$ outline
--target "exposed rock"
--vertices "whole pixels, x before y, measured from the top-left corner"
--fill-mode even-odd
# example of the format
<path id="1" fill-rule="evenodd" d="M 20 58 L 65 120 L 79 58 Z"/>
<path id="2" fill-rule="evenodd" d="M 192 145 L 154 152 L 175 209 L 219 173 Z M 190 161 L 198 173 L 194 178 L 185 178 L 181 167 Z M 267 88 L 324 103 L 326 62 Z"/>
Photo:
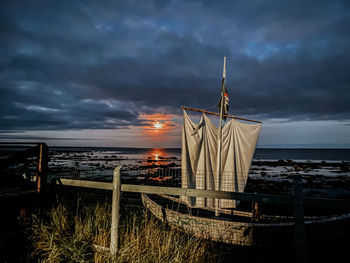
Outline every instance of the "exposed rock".
<path id="1" fill-rule="evenodd" d="M 297 164 L 294 165 L 294 170 L 296 171 L 300 171 L 303 169 Z"/>
<path id="2" fill-rule="evenodd" d="M 285 165 L 285 160 L 281 159 L 282 160 L 278 160 L 278 165 Z"/>
<path id="3" fill-rule="evenodd" d="M 349 172 L 350 171 L 350 167 L 348 162 L 341 161 L 343 162 L 340 164 L 340 168 L 341 172 Z"/>

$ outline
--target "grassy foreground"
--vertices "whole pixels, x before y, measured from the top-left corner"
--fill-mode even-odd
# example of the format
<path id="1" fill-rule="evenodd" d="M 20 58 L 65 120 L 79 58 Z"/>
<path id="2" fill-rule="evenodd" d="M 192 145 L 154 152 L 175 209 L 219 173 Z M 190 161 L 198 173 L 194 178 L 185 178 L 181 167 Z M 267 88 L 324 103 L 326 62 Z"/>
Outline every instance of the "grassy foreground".
<path id="1" fill-rule="evenodd" d="M 29 230 L 32 247 L 32 251 L 31 258 L 41 262 L 162 262 L 216 262 L 220 261 L 213 252 L 212 243 L 187 235 L 182 232 L 168 228 L 149 215 L 141 213 L 129 213 L 122 221 L 120 229 L 120 247 L 116 258 L 111 257 L 108 250 L 110 239 L 111 209 L 109 203 L 90 205 L 71 209 L 66 205 L 61 203 L 50 211 L 45 217 L 41 217 L 33 216 L 31 226 Z"/>

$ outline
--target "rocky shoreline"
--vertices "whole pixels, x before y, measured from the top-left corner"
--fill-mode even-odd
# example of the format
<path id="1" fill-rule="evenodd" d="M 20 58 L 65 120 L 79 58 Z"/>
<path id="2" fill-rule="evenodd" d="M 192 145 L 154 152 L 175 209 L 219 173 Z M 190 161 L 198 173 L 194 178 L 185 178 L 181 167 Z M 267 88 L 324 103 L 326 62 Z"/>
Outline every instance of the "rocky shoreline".
<path id="1" fill-rule="evenodd" d="M 49 179 L 62 178 L 71 178 L 88 180 L 111 181 L 114 167 L 122 165 L 122 180 L 128 183 L 166 185 L 179 187 L 181 184 L 181 163 L 180 156 L 153 154 L 146 155 L 138 154 L 126 154 L 113 151 L 50 151 L 49 158 Z M 245 191 L 250 192 L 281 194 L 290 194 L 293 174 L 297 173 L 302 175 L 305 194 L 309 196 L 331 197 L 344 198 L 350 198 L 350 171 L 348 162 L 336 161 L 277 160 L 253 160 L 249 174 L 249 177 Z M 10 167 L 9 173 L 14 174 L 33 179 L 36 171 L 35 162 L 35 158 L 28 158 L 27 162 Z"/>

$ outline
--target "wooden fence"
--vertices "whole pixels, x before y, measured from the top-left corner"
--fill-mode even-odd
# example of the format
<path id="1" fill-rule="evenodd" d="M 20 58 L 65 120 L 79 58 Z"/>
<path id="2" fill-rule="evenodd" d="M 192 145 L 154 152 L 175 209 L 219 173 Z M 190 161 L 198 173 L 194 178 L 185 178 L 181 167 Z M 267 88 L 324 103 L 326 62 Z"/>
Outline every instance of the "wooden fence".
<path id="1" fill-rule="evenodd" d="M 46 143 L 38 142 L 26 143 L 28 142 L 0 142 L 0 147 L 4 147 L 8 148 L 15 147 L 21 147 L 26 148 L 21 151 L 16 152 L 6 158 L 0 160 L 0 171 L 7 169 L 11 165 L 15 163 L 23 162 L 29 157 L 37 157 L 36 172 L 36 192 L 40 193 L 41 192 L 45 191 L 47 181 L 48 161 L 48 147 Z"/>
<path id="2" fill-rule="evenodd" d="M 227 199 L 278 204 L 283 205 L 292 205 L 294 210 L 295 226 L 295 236 L 296 258 L 298 262 L 304 262 L 306 257 L 305 244 L 304 217 L 304 204 L 321 207 L 327 207 L 329 206 L 350 209 L 350 200 L 315 198 L 304 197 L 301 180 L 301 176 L 297 174 L 294 177 L 293 196 L 283 196 L 264 194 L 243 193 L 193 189 L 142 185 L 122 184 L 120 176 L 121 166 L 114 169 L 113 179 L 113 183 L 66 179 L 59 179 L 56 184 L 68 186 L 83 187 L 98 189 L 113 190 L 112 201 L 112 215 L 110 251 L 112 255 L 116 255 L 118 247 L 118 242 L 119 212 L 121 192 L 128 192 L 152 194 L 162 194 L 183 196 L 196 197 L 205 197 L 223 199 Z"/>

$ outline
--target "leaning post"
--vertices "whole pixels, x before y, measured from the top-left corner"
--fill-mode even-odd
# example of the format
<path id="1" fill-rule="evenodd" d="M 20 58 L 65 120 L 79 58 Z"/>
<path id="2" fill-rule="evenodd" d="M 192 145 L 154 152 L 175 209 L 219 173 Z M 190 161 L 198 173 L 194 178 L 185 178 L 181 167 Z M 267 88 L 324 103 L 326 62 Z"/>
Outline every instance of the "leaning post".
<path id="1" fill-rule="evenodd" d="M 295 249 L 295 256 L 296 262 L 301 263 L 306 262 L 306 256 L 307 258 L 306 249 L 305 231 L 304 214 L 304 204 L 303 200 L 304 196 L 302 182 L 302 178 L 300 174 L 293 174 L 293 205 L 295 225 L 294 226 Z"/>
<path id="2" fill-rule="evenodd" d="M 121 188 L 121 181 L 120 174 L 121 166 L 119 166 L 114 169 L 113 178 L 113 184 L 112 205 L 112 210 L 111 231 L 111 237 L 110 252 L 114 258 L 116 256 L 118 248 L 118 243 L 119 237 L 118 233 L 119 223 L 119 208 L 120 204 Z"/>
<path id="3" fill-rule="evenodd" d="M 47 182 L 48 159 L 48 147 L 45 143 L 41 143 L 40 145 L 39 143 L 39 151 L 37 164 L 36 183 L 37 186 L 36 189 L 37 192 L 42 193 L 45 189 Z"/>

